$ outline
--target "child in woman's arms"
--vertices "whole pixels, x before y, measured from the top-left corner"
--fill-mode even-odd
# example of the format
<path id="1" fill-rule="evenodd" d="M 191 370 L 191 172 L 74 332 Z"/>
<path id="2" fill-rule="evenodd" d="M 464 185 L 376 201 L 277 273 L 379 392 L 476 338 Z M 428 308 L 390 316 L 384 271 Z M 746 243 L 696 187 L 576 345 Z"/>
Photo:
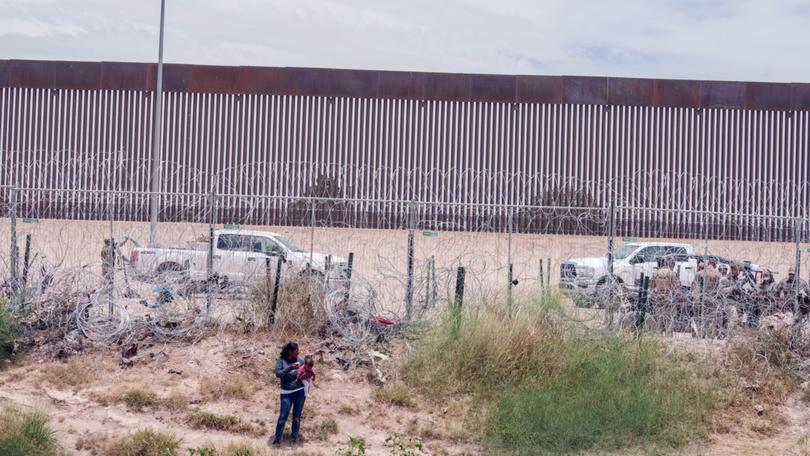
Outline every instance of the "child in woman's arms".
<path id="1" fill-rule="evenodd" d="M 311 391 L 315 376 L 314 365 L 314 360 L 312 356 L 306 356 L 304 363 L 301 367 L 298 368 L 297 375 L 297 379 L 303 383 L 305 395 L 308 399 L 311 395 Z"/>

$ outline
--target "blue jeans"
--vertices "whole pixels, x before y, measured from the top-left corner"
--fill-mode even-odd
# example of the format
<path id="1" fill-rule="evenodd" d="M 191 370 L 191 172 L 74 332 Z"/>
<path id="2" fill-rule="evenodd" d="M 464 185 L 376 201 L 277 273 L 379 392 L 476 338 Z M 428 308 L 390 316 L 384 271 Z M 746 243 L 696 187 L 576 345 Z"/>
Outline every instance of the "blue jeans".
<path id="1" fill-rule="evenodd" d="M 280 411 L 275 433 L 274 444 L 280 444 L 281 442 L 284 428 L 291 409 L 293 413 L 292 421 L 291 440 L 292 443 L 297 443 L 300 426 L 300 421 L 306 397 L 303 389 L 292 393 L 280 395 Z"/>

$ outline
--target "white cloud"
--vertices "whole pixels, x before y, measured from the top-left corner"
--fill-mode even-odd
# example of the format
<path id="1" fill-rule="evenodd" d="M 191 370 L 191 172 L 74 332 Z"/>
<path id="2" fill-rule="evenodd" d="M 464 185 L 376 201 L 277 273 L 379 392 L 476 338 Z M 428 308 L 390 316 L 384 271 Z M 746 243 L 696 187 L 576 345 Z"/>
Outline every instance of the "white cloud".
<path id="1" fill-rule="evenodd" d="M 626 0 L 619 2 L 580 0 L 167 0 L 166 61 L 210 64 L 333 67 L 462 72 L 565 74 L 744 80 L 810 81 L 810 60 L 804 58 L 810 41 L 810 10 L 804 0 Z M 87 60 L 150 61 L 156 59 L 159 0 L 77 0 L 56 2 L 0 0 L 0 58 L 45 58 Z"/>
<path id="2" fill-rule="evenodd" d="M 0 36 L 20 36 L 32 38 L 48 38 L 63 35 L 76 36 L 85 31 L 82 27 L 70 24 L 56 24 L 44 22 L 34 19 L 12 18 L 4 18 L 0 17 Z"/>

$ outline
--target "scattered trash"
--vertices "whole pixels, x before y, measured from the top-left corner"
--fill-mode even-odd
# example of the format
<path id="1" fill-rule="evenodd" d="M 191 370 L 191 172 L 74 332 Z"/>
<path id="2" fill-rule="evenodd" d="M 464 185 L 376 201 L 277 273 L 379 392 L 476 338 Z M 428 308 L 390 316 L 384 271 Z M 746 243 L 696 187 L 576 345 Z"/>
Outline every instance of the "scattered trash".
<path id="1" fill-rule="evenodd" d="M 758 416 L 762 416 L 764 414 L 765 410 L 764 406 L 760 405 L 756 405 L 755 404 L 754 409 L 757 413 Z"/>
<path id="2" fill-rule="evenodd" d="M 177 369 L 173 368 L 170 368 L 168 371 L 169 374 L 182 375 L 182 370 Z"/>
<path id="3" fill-rule="evenodd" d="M 350 366 L 350 362 L 340 357 L 336 357 L 336 360 L 339 365 L 344 369 L 342 370 L 348 370 Z"/>

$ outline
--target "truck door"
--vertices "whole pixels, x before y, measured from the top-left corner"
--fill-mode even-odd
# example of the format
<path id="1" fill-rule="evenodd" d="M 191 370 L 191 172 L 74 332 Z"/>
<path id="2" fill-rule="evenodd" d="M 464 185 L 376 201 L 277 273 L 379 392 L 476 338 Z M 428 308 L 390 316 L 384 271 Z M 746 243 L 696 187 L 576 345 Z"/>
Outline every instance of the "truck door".
<path id="1" fill-rule="evenodd" d="M 217 241 L 217 250 L 214 257 L 214 268 L 215 272 L 222 276 L 228 277 L 229 281 L 239 282 L 244 281 L 246 276 L 246 269 L 248 251 L 250 250 L 250 236 L 235 234 L 219 234 Z"/>
<path id="2" fill-rule="evenodd" d="M 272 247 L 271 244 L 272 242 L 267 236 L 247 236 L 247 245 L 248 249 L 245 253 L 243 269 L 243 280 L 249 283 L 255 282 L 266 275 L 268 252 L 270 252 Z M 271 265 L 275 265 L 275 261 L 271 261 Z"/>
<path id="3" fill-rule="evenodd" d="M 639 283 L 642 274 L 650 278 L 658 268 L 658 259 L 664 252 L 663 247 L 657 246 L 650 246 L 640 249 L 630 261 L 633 267 L 634 275 L 634 280 L 637 286 L 641 284 Z"/>

